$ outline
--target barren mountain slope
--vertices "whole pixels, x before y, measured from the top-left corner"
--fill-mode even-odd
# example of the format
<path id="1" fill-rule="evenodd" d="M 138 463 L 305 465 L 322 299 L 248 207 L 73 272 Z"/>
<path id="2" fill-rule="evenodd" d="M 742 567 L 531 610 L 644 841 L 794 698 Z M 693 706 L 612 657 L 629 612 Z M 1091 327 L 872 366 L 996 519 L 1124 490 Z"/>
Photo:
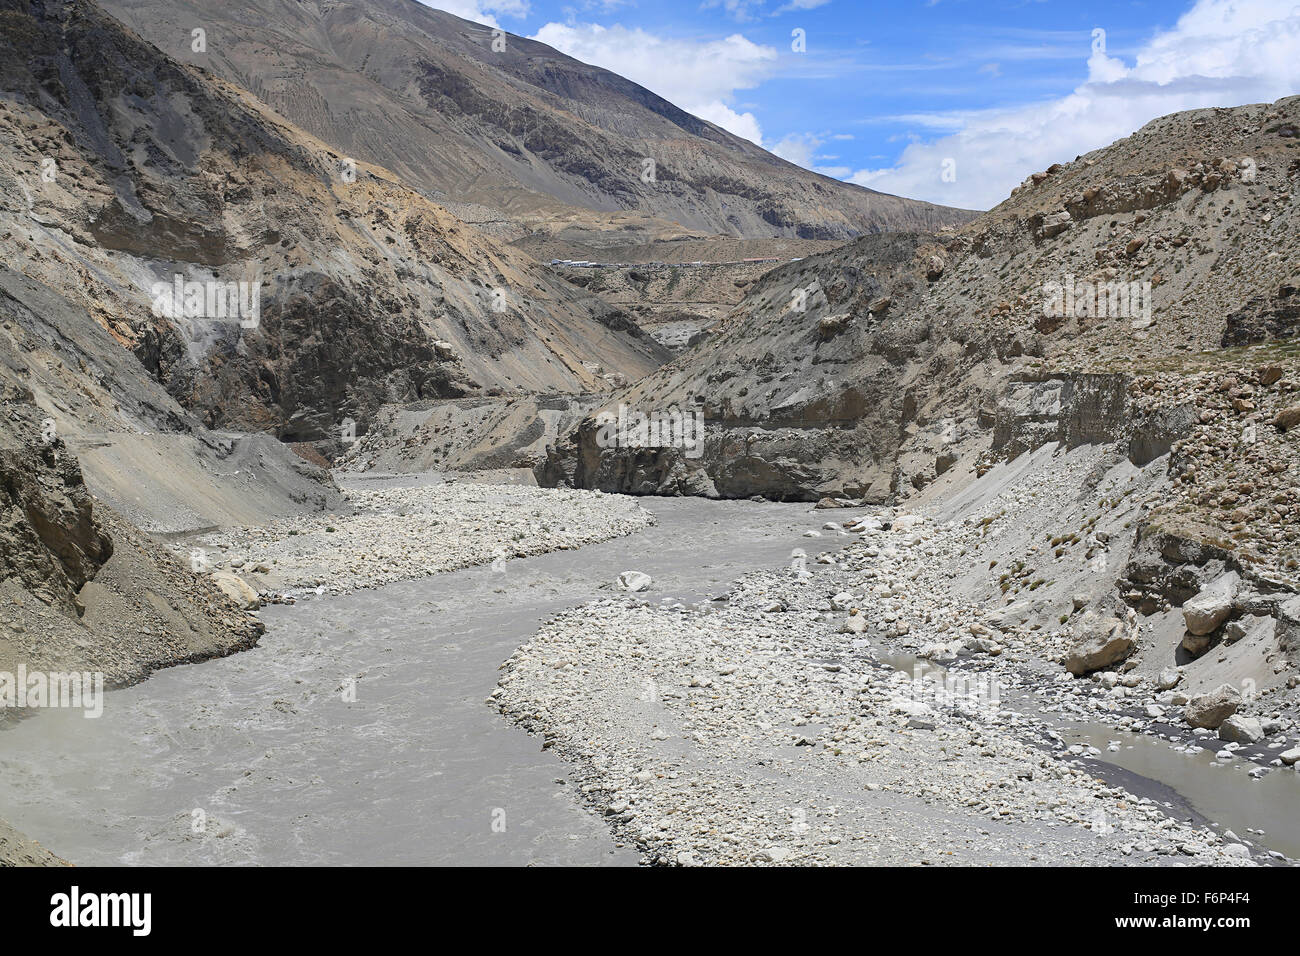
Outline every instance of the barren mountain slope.
<path id="1" fill-rule="evenodd" d="M 1266 552 L 1269 566 L 1293 566 L 1297 541 L 1272 529 L 1276 520 L 1292 520 L 1296 490 L 1287 462 L 1297 454 L 1288 409 L 1300 404 L 1295 336 L 1299 255 L 1296 190 L 1300 182 L 1300 97 L 1273 104 L 1178 114 L 1153 122 L 1132 137 L 1032 178 L 1003 204 L 960 230 L 924 236 L 864 237 L 850 246 L 778 268 L 764 277 L 711 339 L 609 400 L 648 412 L 694 401 L 703 404 L 710 431 L 704 457 L 692 461 L 673 449 L 619 450 L 597 448 L 594 421 L 554 455 L 547 478 L 612 489 L 817 498 L 830 493 L 882 500 L 913 495 L 942 475 L 946 484 L 1049 441 L 1135 443 L 1134 455 L 1145 463 L 1173 449 L 1168 499 L 1156 510 L 1213 538 Z"/>
<path id="2" fill-rule="evenodd" d="M 209 426 L 269 431 L 286 440 L 337 440 L 345 418 L 360 423 L 383 401 L 504 391 L 583 390 L 599 382 L 594 365 L 634 377 L 655 368 L 665 353 L 621 313 L 557 278 L 528 258 L 484 237 L 378 168 L 346 166 L 328 147 L 284 122 L 242 91 L 169 60 L 85 0 L 52 8 L 22 0 L 0 2 L 0 81 L 0 245 L 6 263 L 83 306 L 151 371 L 182 404 L 197 411 Z M 252 321 L 223 320 L 213 309 L 213 289 L 243 281 L 240 301 L 257 309 Z M 198 308 L 191 310 L 188 289 L 170 318 L 158 306 L 178 281 L 200 283 Z"/>
<path id="3" fill-rule="evenodd" d="M 557 271 L 569 281 L 582 286 L 618 308 L 626 309 L 654 339 L 678 351 L 730 312 L 758 278 L 782 262 L 835 248 L 840 242 L 824 240 L 773 239 L 727 239 L 664 241 L 628 246 L 601 247 L 534 236 L 514 243 L 544 261 L 555 259 L 600 262 L 600 268 L 586 269 L 557 264 Z"/>
<path id="4" fill-rule="evenodd" d="M 0 672 L 15 674 L 21 665 L 34 672 L 99 671 L 110 688 L 139 680 L 158 667 L 230 653 L 254 645 L 263 627 L 205 577 L 196 574 L 106 506 L 91 499 L 75 456 L 56 434 L 48 435 L 31 394 L 6 384 L 0 394 Z"/>
<path id="5" fill-rule="evenodd" d="M 352 0 L 328 3 L 263 0 L 103 0 L 106 7 L 174 58 L 212 71 L 252 92 L 291 121 L 357 159 L 385 166 L 466 219 L 513 238 L 532 228 L 581 240 L 611 230 L 623 238 L 667 236 L 686 230 L 749 237 L 845 238 L 886 229 L 931 229 L 970 218 L 968 213 L 882 194 L 806 171 L 685 112 L 621 76 L 576 61 L 543 44 L 512 35 L 495 51 L 491 29 L 409 0 Z M 206 30 L 206 52 L 193 51 L 194 29 Z M 655 182 L 643 182 L 644 159 L 655 160 Z"/>

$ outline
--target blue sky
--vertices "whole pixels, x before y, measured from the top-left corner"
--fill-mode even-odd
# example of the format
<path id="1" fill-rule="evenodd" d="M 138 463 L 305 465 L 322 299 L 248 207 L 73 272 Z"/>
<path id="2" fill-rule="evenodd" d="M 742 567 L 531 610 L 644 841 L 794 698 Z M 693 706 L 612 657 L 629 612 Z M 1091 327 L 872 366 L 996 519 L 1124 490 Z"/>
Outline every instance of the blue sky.
<path id="1" fill-rule="evenodd" d="M 888 192 L 971 208 L 989 208 L 1031 172 L 1114 141 L 1161 114 L 1198 107 L 1237 105 L 1300 93 L 1300 0 L 895 0 L 887 3 L 846 0 L 423 0 L 429 5 L 541 40 L 579 59 L 617 71 L 685 108 L 808 168 Z M 794 30 L 804 31 L 805 51 L 795 51 Z"/>

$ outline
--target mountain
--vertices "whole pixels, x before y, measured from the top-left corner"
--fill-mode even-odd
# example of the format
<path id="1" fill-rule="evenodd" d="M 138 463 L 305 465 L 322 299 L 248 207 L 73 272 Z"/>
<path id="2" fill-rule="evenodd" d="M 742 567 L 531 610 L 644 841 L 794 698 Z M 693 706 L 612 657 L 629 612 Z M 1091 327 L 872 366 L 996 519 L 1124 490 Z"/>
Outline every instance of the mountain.
<path id="1" fill-rule="evenodd" d="M 459 220 L 382 168 L 345 162 L 345 156 L 288 123 L 240 88 L 167 58 L 98 7 L 83 0 L 59 5 L 2 0 L 0 44 L 0 250 L 6 263 L 77 305 L 134 354 L 175 399 L 210 427 L 269 432 L 286 441 L 338 441 L 348 419 L 364 431 L 366 417 L 383 402 L 486 393 L 580 391 L 605 385 L 601 375 L 638 376 L 656 367 L 667 354 L 624 314 Z M 241 302 L 257 316 L 221 316 Z"/>
<path id="2" fill-rule="evenodd" d="M 928 230 L 970 219 L 970 213 L 882 194 L 804 170 L 696 117 L 614 73 L 581 63 L 541 43 L 509 34 L 503 50 L 494 50 L 491 29 L 409 0 L 104 0 L 104 7 L 174 58 L 211 72 L 249 91 L 298 126 L 360 161 L 382 165 L 467 220 L 512 240 L 533 231 L 579 239 L 661 238 L 681 234 L 842 239 L 885 230 Z M 205 30 L 205 52 L 193 51 L 194 29 Z M 646 159 L 655 160 L 655 182 L 642 182 Z"/>
<path id="3" fill-rule="evenodd" d="M 380 167 L 344 164 L 342 156 L 231 84 L 169 59 L 93 3 L 0 0 L 0 667 L 101 670 L 111 686 L 140 680 L 156 667 L 233 652 L 256 644 L 262 625 L 249 615 L 248 587 L 199 573 L 151 535 L 182 535 L 202 528 L 259 526 L 279 518 L 347 507 L 318 453 L 338 453 L 382 403 L 462 395 L 590 391 L 647 373 L 668 356 L 628 316 L 464 223 Z"/>
<path id="4" fill-rule="evenodd" d="M 1262 574 L 1300 581 L 1300 541 L 1277 525 L 1300 516 L 1300 272 L 1300 222 L 1300 96 L 1274 103 L 1176 114 L 1154 121 L 1125 140 L 1033 175 L 1001 205 L 958 229 L 872 236 L 774 268 L 747 288 L 745 297 L 703 341 L 593 406 L 570 409 L 574 424 L 556 436 L 544 461 L 533 458 L 540 481 L 641 494 L 693 494 L 817 501 L 828 498 L 877 504 L 951 499 L 1010 461 L 1045 447 L 1108 447 L 1132 468 L 1163 468 L 1134 526 L 1160 530 L 1195 546 L 1227 549 Z M 677 447 L 615 447 L 594 413 L 621 407 L 635 414 L 701 407 L 707 434 L 698 458 Z M 520 409 L 494 432 L 463 439 L 466 446 L 537 451 L 525 439 L 540 432 Z M 395 436 L 375 436 L 375 447 L 392 449 Z"/>

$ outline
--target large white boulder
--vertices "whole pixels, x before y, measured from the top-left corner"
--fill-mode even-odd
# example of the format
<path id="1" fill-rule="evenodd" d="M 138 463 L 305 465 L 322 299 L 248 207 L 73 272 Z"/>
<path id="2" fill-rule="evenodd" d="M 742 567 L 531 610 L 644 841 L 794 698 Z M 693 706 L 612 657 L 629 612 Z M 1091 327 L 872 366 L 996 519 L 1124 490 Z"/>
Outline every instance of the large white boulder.
<path id="1" fill-rule="evenodd" d="M 649 589 L 652 583 L 652 577 L 642 572 L 629 570 L 621 573 L 618 578 L 617 585 L 620 590 L 631 592 L 639 592 Z"/>
<path id="2" fill-rule="evenodd" d="M 1127 658 L 1137 646 L 1137 628 L 1134 621 L 1088 612 L 1076 628 L 1076 643 L 1070 648 L 1065 661 L 1066 669 L 1072 674 L 1080 676 L 1113 666 Z"/>
<path id="3" fill-rule="evenodd" d="M 1241 697 L 1236 688 L 1229 684 L 1223 684 L 1212 692 L 1192 698 L 1185 707 L 1184 718 L 1190 726 L 1211 729 L 1218 729 L 1226 719 L 1234 714 L 1241 704 Z"/>
<path id="4" fill-rule="evenodd" d="M 1234 714 L 1223 721 L 1219 728 L 1218 738 L 1227 741 L 1233 741 L 1243 744 L 1256 744 L 1263 740 L 1265 736 L 1261 723 L 1257 718 L 1238 715 Z"/>

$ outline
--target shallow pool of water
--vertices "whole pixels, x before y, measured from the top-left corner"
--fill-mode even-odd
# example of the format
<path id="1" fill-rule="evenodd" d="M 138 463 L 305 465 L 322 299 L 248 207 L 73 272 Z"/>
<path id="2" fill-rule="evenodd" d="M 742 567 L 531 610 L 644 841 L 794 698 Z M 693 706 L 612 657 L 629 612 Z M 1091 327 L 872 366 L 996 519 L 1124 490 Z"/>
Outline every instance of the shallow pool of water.
<path id="1" fill-rule="evenodd" d="M 1079 744 L 1096 748 L 1100 753 L 1088 758 L 1117 767 L 1141 779 L 1118 781 L 1133 791 L 1168 803 L 1167 796 L 1224 830 L 1231 830 L 1243 841 L 1300 859 L 1300 772 L 1287 767 L 1275 768 L 1257 780 L 1248 775 L 1259 764 L 1240 758 L 1224 761 L 1215 757 L 1222 743 L 1212 738 L 1201 742 L 1202 752 L 1191 754 L 1176 750 L 1169 740 L 1122 731 L 1091 722 L 1048 719 L 1068 746 Z M 905 652 L 881 648 L 872 653 L 882 664 L 911 675 L 944 675 L 948 669 Z M 998 706 L 1047 718 L 1031 694 L 1004 691 Z M 1144 787 L 1146 781 L 1154 782 L 1172 793 Z M 1111 741 L 1118 744 L 1118 750 L 1110 750 Z"/>

